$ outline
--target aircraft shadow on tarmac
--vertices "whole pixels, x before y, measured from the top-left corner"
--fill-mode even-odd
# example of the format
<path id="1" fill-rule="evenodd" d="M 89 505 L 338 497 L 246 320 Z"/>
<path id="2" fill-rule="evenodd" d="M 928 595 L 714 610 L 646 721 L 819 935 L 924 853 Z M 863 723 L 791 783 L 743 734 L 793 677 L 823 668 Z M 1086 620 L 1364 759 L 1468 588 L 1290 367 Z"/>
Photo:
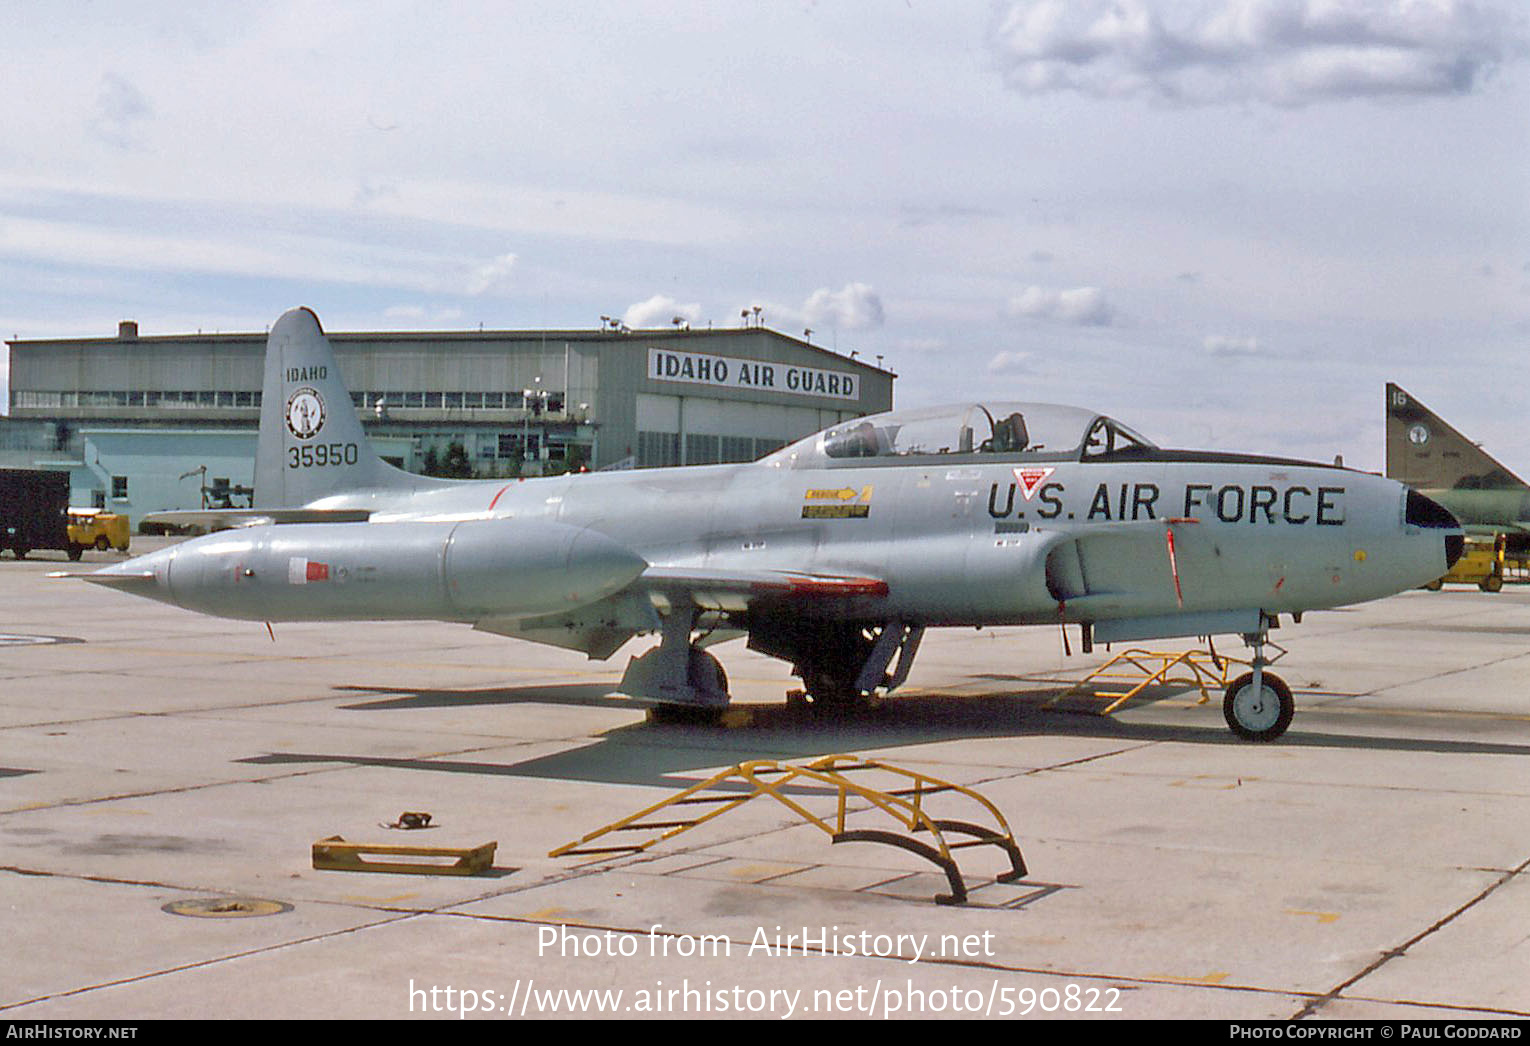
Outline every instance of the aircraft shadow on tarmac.
<path id="1" fill-rule="evenodd" d="M 985 693 L 946 694 L 914 691 L 852 714 L 764 705 L 747 726 L 726 728 L 711 725 L 640 723 L 609 729 L 588 745 L 518 762 L 475 761 L 447 758 L 394 758 L 336 753 L 271 753 L 238 761 L 258 765 L 350 764 L 438 772 L 670 787 L 685 787 L 694 771 L 755 759 L 799 760 L 843 752 L 857 752 L 959 740 L 1037 736 L 1074 736 L 1133 743 L 1169 742 L 1234 746 L 1247 744 L 1229 735 L 1212 706 L 1193 713 L 1204 725 L 1131 722 L 1053 703 L 1067 691 L 1060 686 L 1016 691 L 1013 687 Z M 336 688 L 397 696 L 340 707 L 360 712 L 480 705 L 562 704 L 637 709 L 599 685 L 570 684 L 460 690 L 435 690 L 365 687 Z M 1293 729 L 1279 745 L 1443 754 L 1530 755 L 1530 744 L 1332 733 Z M 1185 693 L 1171 686 L 1132 702 L 1128 709 Z M 1304 715 L 1321 715 L 1322 709 L 1306 709 Z"/>

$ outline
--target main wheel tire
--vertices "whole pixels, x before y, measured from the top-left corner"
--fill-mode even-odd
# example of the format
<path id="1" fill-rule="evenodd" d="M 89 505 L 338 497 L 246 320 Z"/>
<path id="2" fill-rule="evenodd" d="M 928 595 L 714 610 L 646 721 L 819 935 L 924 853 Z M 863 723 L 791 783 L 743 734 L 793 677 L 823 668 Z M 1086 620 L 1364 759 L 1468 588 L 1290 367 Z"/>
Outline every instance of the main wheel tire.
<path id="1" fill-rule="evenodd" d="M 84 546 L 74 543 L 70 543 L 67 550 L 68 559 L 74 561 L 80 561 L 84 550 Z"/>
<path id="2" fill-rule="evenodd" d="M 1275 740 L 1286 731 L 1294 715 L 1294 701 L 1288 685 L 1279 677 L 1265 671 L 1262 675 L 1263 685 L 1256 693 L 1253 687 L 1254 673 L 1246 673 L 1233 681 L 1227 688 L 1224 700 L 1224 718 L 1234 734 L 1248 741 L 1267 742 Z"/>
<path id="3" fill-rule="evenodd" d="M 845 711 L 867 707 L 872 703 L 870 696 L 856 689 L 853 684 L 835 673 L 827 671 L 803 669 L 800 673 L 807 695 L 813 703 L 821 708 Z"/>
<path id="4" fill-rule="evenodd" d="M 31 548 L 23 546 L 14 546 L 13 551 L 14 555 L 17 560 L 24 560 L 29 552 Z"/>
<path id="5" fill-rule="evenodd" d="M 728 680 L 724 668 L 715 656 L 704 650 L 691 649 L 688 666 L 688 680 L 693 687 L 705 690 L 715 690 L 727 695 L 728 689 Z"/>
<path id="6" fill-rule="evenodd" d="M 1501 591 L 1503 584 L 1502 575 L 1492 574 L 1479 583 L 1479 587 L 1483 592 L 1495 593 Z"/>

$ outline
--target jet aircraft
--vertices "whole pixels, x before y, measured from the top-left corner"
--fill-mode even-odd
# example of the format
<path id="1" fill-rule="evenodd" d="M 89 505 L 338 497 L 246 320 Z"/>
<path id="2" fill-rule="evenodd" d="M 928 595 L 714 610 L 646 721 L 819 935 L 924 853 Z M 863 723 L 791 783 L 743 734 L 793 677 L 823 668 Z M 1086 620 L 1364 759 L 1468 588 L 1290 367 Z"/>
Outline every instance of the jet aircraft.
<path id="1" fill-rule="evenodd" d="M 1266 668 L 1265 643 L 1279 617 L 1386 596 L 1438 577 L 1460 554 L 1463 538 L 1454 518 L 1426 497 L 1376 475 L 1280 458 L 1161 449 L 1113 418 L 1069 406 L 1009 403 L 894 411 L 842 423 L 749 463 L 486 481 L 440 480 L 397 471 L 372 452 L 315 313 L 302 307 L 283 314 L 269 333 L 255 479 L 255 509 L 188 514 L 204 524 L 233 526 L 87 575 L 85 579 L 203 613 L 261 621 L 435 619 L 608 658 L 636 634 L 658 634 L 658 645 L 629 662 L 619 690 L 653 705 L 716 709 L 729 702 L 727 675 L 707 646 L 743 635 L 751 648 L 791 663 L 813 702 L 852 704 L 905 682 L 925 628 L 1081 624 L 1085 650 L 1093 643 L 1230 633 L 1252 645 L 1254 669 L 1228 686 L 1223 714 L 1235 734 L 1262 742 L 1283 734 L 1294 711 L 1289 687 Z"/>
<path id="2" fill-rule="evenodd" d="M 1386 384 L 1386 475 L 1419 490 L 1456 516 L 1468 534 L 1492 540 L 1503 533 L 1507 549 L 1522 556 L 1530 553 L 1530 486 L 1395 383 Z"/>

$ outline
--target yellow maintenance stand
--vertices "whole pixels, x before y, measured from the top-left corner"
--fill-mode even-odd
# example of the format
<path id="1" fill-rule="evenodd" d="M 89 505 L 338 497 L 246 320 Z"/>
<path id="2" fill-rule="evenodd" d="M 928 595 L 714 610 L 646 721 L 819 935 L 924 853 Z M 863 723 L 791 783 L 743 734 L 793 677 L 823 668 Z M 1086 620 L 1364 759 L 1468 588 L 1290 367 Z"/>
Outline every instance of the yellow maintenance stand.
<path id="1" fill-rule="evenodd" d="M 1024 877 L 1027 869 L 1008 825 L 996 806 L 976 791 L 919 772 L 849 755 L 831 755 L 801 766 L 762 759 L 739 763 L 674 795 L 551 851 L 549 857 L 635 854 L 736 809 L 757 798 L 769 797 L 829 836 L 832 842 L 877 842 L 898 847 L 930 860 L 945 873 L 952 892 L 935 896 L 936 903 L 959 904 L 967 901 L 967 888 L 953 855 L 959 849 L 994 845 L 1007 855 L 1012 867 L 997 880 L 1011 883 Z M 960 797 L 977 806 L 992 822 L 992 828 L 970 821 L 930 816 L 927 805 L 935 796 Z M 848 827 L 849 817 L 881 812 L 903 831 Z M 609 835 L 646 832 L 648 838 L 604 846 L 587 845 Z M 895 787 L 877 788 L 850 776 L 871 774 Z M 832 807 L 814 812 L 812 805 Z M 911 835 L 928 836 L 928 843 Z"/>
<path id="2" fill-rule="evenodd" d="M 1084 696 L 1109 702 L 1099 713 L 1107 716 L 1150 687 L 1178 685 L 1197 688 L 1201 695 L 1200 705 L 1211 700 L 1210 688 L 1226 689 L 1232 669 L 1250 667 L 1250 662 L 1217 654 L 1212 650 L 1199 648 L 1183 651 L 1151 651 L 1140 648 L 1133 648 L 1116 655 L 1081 679 L 1053 702 L 1076 696 Z"/>

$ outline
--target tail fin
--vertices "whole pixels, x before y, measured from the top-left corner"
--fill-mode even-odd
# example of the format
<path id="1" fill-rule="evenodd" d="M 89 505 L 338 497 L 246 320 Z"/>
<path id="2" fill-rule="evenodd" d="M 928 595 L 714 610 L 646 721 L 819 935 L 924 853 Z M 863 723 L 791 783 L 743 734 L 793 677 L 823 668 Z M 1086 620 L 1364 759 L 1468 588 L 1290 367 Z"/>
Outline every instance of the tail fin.
<path id="1" fill-rule="evenodd" d="M 1525 482 L 1394 383 L 1386 385 L 1386 475 L 1421 490 L 1527 490 Z"/>
<path id="2" fill-rule="evenodd" d="M 341 378 L 332 349 L 314 312 L 305 307 L 291 309 L 280 317 L 270 331 L 267 348 L 255 472 L 255 505 L 262 508 L 297 507 L 335 493 L 371 488 L 408 488 L 418 486 L 418 478 L 394 468 L 378 458 L 360 423 L 350 394 Z"/>

